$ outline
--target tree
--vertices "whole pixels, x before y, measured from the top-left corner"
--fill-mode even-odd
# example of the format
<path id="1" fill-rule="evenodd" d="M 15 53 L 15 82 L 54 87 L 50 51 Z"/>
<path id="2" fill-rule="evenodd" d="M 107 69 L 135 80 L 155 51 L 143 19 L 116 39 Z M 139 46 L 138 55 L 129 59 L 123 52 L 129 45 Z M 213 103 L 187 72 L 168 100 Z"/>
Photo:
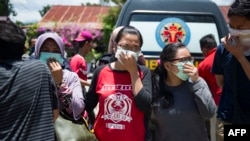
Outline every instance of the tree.
<path id="1" fill-rule="evenodd" d="M 87 1 L 86 6 L 100 6 L 100 4 L 98 4 L 94 3 L 92 4 L 88 2 Z M 84 6 L 84 4 L 81 5 Z"/>
<path id="2" fill-rule="evenodd" d="M 51 7 L 50 5 L 46 5 L 48 6 L 44 6 L 42 10 L 39 10 L 39 12 L 42 18 L 47 12 L 48 11 L 49 11 Z"/>
<path id="3" fill-rule="evenodd" d="M 116 4 L 116 6 L 112 7 L 111 8 L 109 11 L 108 15 L 103 16 L 102 23 L 103 21 L 103 28 L 104 36 L 103 38 L 106 45 L 108 45 L 109 40 L 112 30 L 113 30 L 117 20 L 122 7 L 126 1 L 127 0 L 104 0 L 104 2 L 108 2 L 108 3 L 112 1 L 112 2 Z"/>
<path id="4" fill-rule="evenodd" d="M 26 33 L 27 37 L 28 40 L 32 38 L 37 38 L 39 34 L 38 31 L 39 25 L 37 23 L 33 23 L 35 24 L 28 25 L 28 28 Z"/>
<path id="5" fill-rule="evenodd" d="M 103 1 L 108 3 L 112 2 L 117 5 L 120 6 L 121 6 L 128 0 L 103 0 Z"/>
<path id="6" fill-rule="evenodd" d="M 14 11 L 13 6 L 9 1 L 10 0 L 0 0 L 0 16 L 8 16 L 12 14 L 14 16 L 15 16 L 18 14 Z"/>

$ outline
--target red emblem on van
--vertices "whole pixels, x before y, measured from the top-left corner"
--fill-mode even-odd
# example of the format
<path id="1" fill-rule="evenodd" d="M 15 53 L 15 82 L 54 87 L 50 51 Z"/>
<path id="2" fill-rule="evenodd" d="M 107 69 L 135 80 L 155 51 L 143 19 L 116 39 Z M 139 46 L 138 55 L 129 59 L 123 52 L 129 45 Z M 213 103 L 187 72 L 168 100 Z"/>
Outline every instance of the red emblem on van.
<path id="1" fill-rule="evenodd" d="M 182 29 L 182 27 L 179 27 L 173 23 L 173 24 L 168 27 L 164 27 L 164 29 L 162 35 L 165 40 L 165 42 L 169 42 L 170 43 L 179 41 L 177 42 L 181 42 L 181 38 L 182 40 L 183 36 L 185 36 L 184 32 L 180 29 Z"/>
<path id="2" fill-rule="evenodd" d="M 180 42 L 186 45 L 189 43 L 190 39 L 190 32 L 189 28 L 185 22 L 181 19 L 177 18 L 170 17 L 172 18 L 167 18 L 161 21 L 157 27 L 156 32 L 156 39 L 158 44 L 163 48 L 166 44 L 176 42 Z"/>

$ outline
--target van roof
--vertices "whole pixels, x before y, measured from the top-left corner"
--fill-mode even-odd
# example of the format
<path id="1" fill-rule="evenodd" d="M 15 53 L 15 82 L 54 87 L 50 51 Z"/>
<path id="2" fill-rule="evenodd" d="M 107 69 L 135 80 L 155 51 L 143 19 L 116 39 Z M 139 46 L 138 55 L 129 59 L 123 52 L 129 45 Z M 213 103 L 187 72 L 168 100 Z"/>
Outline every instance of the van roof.
<path id="1" fill-rule="evenodd" d="M 127 11 L 142 10 L 146 10 L 165 11 L 170 11 L 189 12 L 203 12 L 212 13 L 213 15 L 217 15 L 217 17 L 224 18 L 221 13 L 220 9 L 218 7 L 213 1 L 207 0 L 128 0 L 123 7 L 123 8 L 120 15 L 124 15 L 121 17 L 119 17 L 117 25 L 126 25 L 127 23 L 123 22 L 127 20 L 124 20 L 129 18 L 130 14 L 123 14 L 123 12 L 127 13 Z"/>

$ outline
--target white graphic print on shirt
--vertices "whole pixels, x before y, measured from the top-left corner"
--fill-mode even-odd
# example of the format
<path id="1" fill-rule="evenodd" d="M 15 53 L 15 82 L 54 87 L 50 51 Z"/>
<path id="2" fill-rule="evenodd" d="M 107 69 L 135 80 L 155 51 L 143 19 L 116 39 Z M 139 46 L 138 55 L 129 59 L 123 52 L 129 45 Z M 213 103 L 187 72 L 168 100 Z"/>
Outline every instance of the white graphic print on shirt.
<path id="1" fill-rule="evenodd" d="M 102 118 L 105 120 L 110 120 L 114 122 L 112 123 L 106 123 L 106 127 L 108 128 L 115 129 L 125 129 L 125 125 L 123 124 L 117 124 L 121 121 L 125 121 L 129 122 L 132 120 L 131 113 L 132 100 L 126 95 L 120 92 L 118 92 L 116 93 L 111 95 L 106 98 L 104 102 L 104 115 L 102 115 Z M 126 90 L 123 85 L 116 86 L 118 85 L 115 86 L 103 86 L 106 87 L 101 90 L 116 89 L 122 90 L 121 89 L 124 91 L 125 90 L 127 91 L 130 89 L 127 89 L 127 88 L 131 88 L 132 89 L 131 85 L 128 87 L 128 85 L 126 85 Z M 107 89 L 107 88 L 108 87 L 110 88 Z"/>

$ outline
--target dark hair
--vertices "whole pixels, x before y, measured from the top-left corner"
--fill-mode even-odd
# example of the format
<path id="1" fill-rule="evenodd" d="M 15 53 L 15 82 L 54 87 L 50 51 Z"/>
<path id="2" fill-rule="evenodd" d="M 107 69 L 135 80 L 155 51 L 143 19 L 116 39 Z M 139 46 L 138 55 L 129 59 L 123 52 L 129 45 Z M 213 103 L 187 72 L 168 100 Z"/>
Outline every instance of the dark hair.
<path id="1" fill-rule="evenodd" d="M 139 30 L 136 28 L 132 26 L 126 26 L 122 28 L 118 33 L 115 39 L 115 42 L 118 43 L 120 41 L 124 34 L 130 34 L 137 35 L 139 38 L 140 42 L 140 46 L 144 45 L 143 44 L 143 39 L 141 34 Z"/>
<path id="2" fill-rule="evenodd" d="M 206 48 L 211 49 L 216 47 L 217 45 L 216 40 L 215 42 L 215 38 L 213 34 L 208 34 L 204 36 L 199 40 L 200 44 L 200 48 L 203 49 L 201 48 Z"/>
<path id="3" fill-rule="evenodd" d="M 167 73 L 163 65 L 166 62 L 168 62 L 174 59 L 177 52 L 179 48 L 185 48 L 185 46 L 183 43 L 178 42 L 174 43 L 171 43 L 165 46 L 162 51 L 160 57 L 160 62 L 161 62 L 158 66 L 152 73 L 152 93 L 153 103 L 155 100 L 163 97 L 164 105 L 162 106 L 166 108 L 174 103 L 173 95 L 165 89 L 165 83 L 164 81 L 167 76 Z"/>
<path id="4" fill-rule="evenodd" d="M 167 61 L 170 61 L 174 59 L 176 54 L 178 50 L 179 49 L 181 48 L 185 48 L 185 45 L 183 43 L 177 42 L 175 43 L 171 43 L 166 45 L 163 49 L 160 55 L 160 60 L 161 64 L 162 64 Z"/>
<path id="5" fill-rule="evenodd" d="M 81 41 L 74 41 L 74 39 L 72 43 L 73 49 L 71 53 L 73 57 L 74 55 L 79 53 L 79 49 L 83 47 L 86 43 L 86 42 L 90 42 L 95 40 L 95 38 L 91 39 L 87 38 Z M 77 31 L 74 38 L 77 38 L 81 32 L 82 31 Z"/>
<path id="6" fill-rule="evenodd" d="M 86 43 L 87 42 L 91 41 L 89 40 L 85 40 L 81 41 L 75 43 L 77 44 L 79 48 L 82 48 Z"/>
<path id="7" fill-rule="evenodd" d="M 82 41 L 74 41 L 72 42 L 73 48 L 73 50 L 72 55 L 76 55 L 75 54 L 79 53 L 79 49 L 83 47 L 86 43 L 87 42 L 92 41 L 94 40 L 84 40 Z"/>
<path id="8" fill-rule="evenodd" d="M 247 18 L 249 21 L 250 19 L 250 1 L 248 0 L 235 0 L 235 2 L 233 3 L 228 11 L 228 15 L 227 15 L 228 17 L 233 16 L 241 16 Z"/>
<path id="9" fill-rule="evenodd" d="M 0 59 L 5 60 L 21 60 L 21 58 L 24 52 L 25 46 L 24 46 L 26 38 L 25 34 L 22 29 L 12 22 L 11 20 L 7 18 L 7 20 L 1 20 L 0 23 Z"/>

